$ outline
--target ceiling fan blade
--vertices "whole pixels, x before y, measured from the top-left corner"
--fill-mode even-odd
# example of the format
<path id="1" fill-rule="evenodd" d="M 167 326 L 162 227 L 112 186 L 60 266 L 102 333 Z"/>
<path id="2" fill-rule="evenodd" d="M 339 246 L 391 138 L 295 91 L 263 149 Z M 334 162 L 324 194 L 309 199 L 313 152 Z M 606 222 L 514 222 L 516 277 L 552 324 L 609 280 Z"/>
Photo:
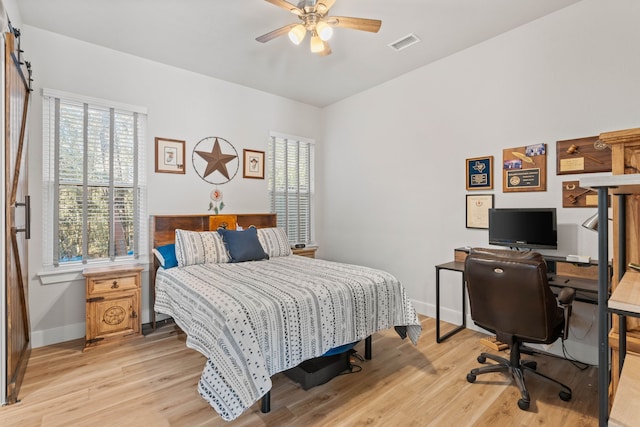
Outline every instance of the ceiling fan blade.
<path id="1" fill-rule="evenodd" d="M 289 11 L 299 16 L 300 16 L 305 12 L 296 6 L 284 0 L 264 0 L 276 6 L 280 7 Z"/>
<path id="2" fill-rule="evenodd" d="M 328 42 L 324 41 L 323 40 L 323 45 L 324 47 L 322 51 L 318 52 L 318 55 L 321 56 L 327 56 L 331 54 L 332 52 Z"/>
<path id="3" fill-rule="evenodd" d="M 381 26 L 381 20 L 369 19 L 363 18 L 343 17 L 339 17 L 333 16 L 326 19 L 326 22 L 333 27 L 346 28 L 377 33 Z"/>
<path id="4" fill-rule="evenodd" d="M 316 8 L 317 12 L 321 14 L 322 15 L 326 15 L 331 7 L 332 7 L 336 0 L 320 0 L 317 5 Z"/>
<path id="5" fill-rule="evenodd" d="M 282 27 L 265 34 L 256 38 L 257 41 L 264 43 L 269 41 L 275 38 L 288 33 L 290 30 L 298 24 L 294 23 Z"/>

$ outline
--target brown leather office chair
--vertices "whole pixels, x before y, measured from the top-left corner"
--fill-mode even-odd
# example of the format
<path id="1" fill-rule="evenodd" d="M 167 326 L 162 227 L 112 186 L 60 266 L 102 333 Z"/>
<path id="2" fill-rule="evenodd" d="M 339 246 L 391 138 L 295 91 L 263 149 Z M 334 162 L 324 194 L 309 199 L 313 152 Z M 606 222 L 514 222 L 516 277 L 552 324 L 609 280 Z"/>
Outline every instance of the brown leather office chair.
<path id="1" fill-rule="evenodd" d="M 575 289 L 563 288 L 557 300 L 548 284 L 546 264 L 542 255 L 534 252 L 519 252 L 507 250 L 483 249 L 472 249 L 465 262 L 465 268 L 472 318 L 475 324 L 496 334 L 498 341 L 508 344 L 510 349 L 510 360 L 491 353 L 482 353 L 477 359 L 479 363 L 485 363 L 488 358 L 498 363 L 471 370 L 467 377 L 468 382 L 474 383 L 478 375 L 491 372 L 510 371 L 521 392 L 521 397 L 518 401 L 518 406 L 524 410 L 529 409 L 530 399 L 525 383 L 524 372 L 531 373 L 561 386 L 559 397 L 565 401 L 570 401 L 572 394 L 571 389 L 566 385 L 536 371 L 536 361 L 520 360 L 524 343 L 551 344 L 559 338 L 565 339 L 568 334 L 568 322 L 575 293 Z"/>

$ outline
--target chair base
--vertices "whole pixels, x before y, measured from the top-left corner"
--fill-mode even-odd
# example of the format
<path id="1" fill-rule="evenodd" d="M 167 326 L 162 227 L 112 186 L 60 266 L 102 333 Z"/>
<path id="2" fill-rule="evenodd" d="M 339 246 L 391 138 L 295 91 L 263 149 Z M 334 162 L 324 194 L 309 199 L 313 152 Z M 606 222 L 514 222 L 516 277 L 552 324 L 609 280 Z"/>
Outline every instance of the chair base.
<path id="1" fill-rule="evenodd" d="M 489 353 L 481 353 L 477 359 L 479 363 L 485 363 L 487 359 L 492 360 L 497 363 L 473 369 L 467 375 L 467 381 L 471 383 L 475 382 L 478 375 L 494 372 L 510 372 L 520 391 L 521 397 L 518 401 L 518 405 L 520 409 L 525 410 L 529 409 L 530 403 L 530 397 L 526 387 L 524 376 L 525 371 L 536 375 L 541 378 L 559 385 L 561 389 L 558 396 L 564 401 L 569 401 L 572 397 L 572 392 L 571 388 L 564 384 L 537 371 L 537 362 L 530 360 L 520 360 L 520 350 L 518 345 L 513 345 L 511 352 L 511 360 Z"/>

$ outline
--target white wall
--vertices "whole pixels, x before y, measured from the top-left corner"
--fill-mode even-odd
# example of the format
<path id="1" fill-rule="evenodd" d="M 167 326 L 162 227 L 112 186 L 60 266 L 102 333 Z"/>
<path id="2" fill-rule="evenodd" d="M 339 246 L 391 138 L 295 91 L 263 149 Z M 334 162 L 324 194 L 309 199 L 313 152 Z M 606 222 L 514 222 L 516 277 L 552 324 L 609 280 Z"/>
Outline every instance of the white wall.
<path id="1" fill-rule="evenodd" d="M 34 87 L 30 119 L 29 176 L 32 199 L 34 231 L 30 243 L 29 269 L 31 277 L 29 294 L 33 347 L 84 337 L 85 296 L 84 283 L 78 271 L 62 277 L 46 278 L 61 283 L 43 284 L 38 275 L 43 270 L 41 230 L 37 226 L 42 223 L 42 157 L 42 88 L 54 89 L 140 106 L 148 107 L 147 173 L 149 214 L 207 213 L 210 191 L 215 187 L 200 179 L 194 170 L 190 159 L 195 144 L 204 137 L 219 136 L 231 142 L 241 156 L 243 148 L 265 151 L 269 130 L 313 138 L 320 141 L 322 128 L 317 116 L 323 113 L 320 109 L 251 89 L 149 61 L 24 25 L 22 43 L 26 58 L 32 62 L 34 73 Z M 232 181 L 219 187 L 224 195 L 225 208 L 222 213 L 268 212 L 267 180 L 243 179 L 241 169 Z M 154 137 L 186 140 L 186 175 L 154 174 Z M 146 272 L 144 278 L 142 323 L 149 322 L 147 276 Z"/>
<path id="2" fill-rule="evenodd" d="M 22 24 L 22 19 L 19 8 L 17 4 L 17 0 L 1 0 L 5 11 L 11 22 L 13 27 L 21 28 Z M 3 28 L 3 31 L 7 29 Z"/>
<path id="3" fill-rule="evenodd" d="M 559 247 L 555 254 L 585 254 L 597 259 L 597 237 L 579 226 L 596 209 L 562 208 L 561 181 L 579 179 L 580 175 L 556 175 L 556 141 L 595 135 L 605 131 L 640 127 L 640 3 L 636 0 L 585 0 L 570 7 L 326 108 L 326 129 L 319 178 L 324 192 L 318 235 L 323 237 L 318 256 L 378 267 L 397 275 L 421 312 L 435 317 L 435 265 L 452 260 L 454 247 L 488 245 L 487 230 L 465 229 L 465 193 L 465 158 L 494 155 L 495 207 L 558 207 Z M 502 193 L 502 149 L 546 142 L 548 148 L 547 192 Z M 594 306 L 581 306 L 574 317 L 576 331 L 570 349 L 591 363 L 597 361 Z M 445 320 L 460 322 L 460 275 L 443 273 L 443 300 Z"/>

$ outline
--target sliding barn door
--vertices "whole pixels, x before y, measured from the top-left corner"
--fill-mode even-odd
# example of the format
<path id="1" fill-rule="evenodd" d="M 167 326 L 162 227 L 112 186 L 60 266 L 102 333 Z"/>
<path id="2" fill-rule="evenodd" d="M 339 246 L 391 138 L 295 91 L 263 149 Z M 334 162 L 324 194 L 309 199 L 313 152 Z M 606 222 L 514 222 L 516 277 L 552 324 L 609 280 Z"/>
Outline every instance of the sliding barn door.
<path id="1" fill-rule="evenodd" d="M 30 233 L 30 204 L 27 190 L 26 149 L 26 121 L 30 91 L 29 86 L 29 69 L 22 64 L 18 44 L 12 33 L 6 33 L 5 38 L 5 106 L 5 136 L 5 215 L 6 219 L 5 242 L 6 319 L 6 403 L 15 403 L 18 399 L 18 394 L 31 349 L 28 307 L 27 241 Z"/>

